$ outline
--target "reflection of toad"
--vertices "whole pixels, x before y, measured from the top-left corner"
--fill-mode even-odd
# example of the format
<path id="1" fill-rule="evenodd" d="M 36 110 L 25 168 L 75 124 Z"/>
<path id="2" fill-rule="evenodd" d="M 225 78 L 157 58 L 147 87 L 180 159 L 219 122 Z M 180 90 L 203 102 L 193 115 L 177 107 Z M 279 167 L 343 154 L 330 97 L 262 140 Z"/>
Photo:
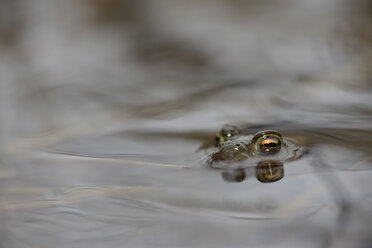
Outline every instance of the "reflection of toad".
<path id="1" fill-rule="evenodd" d="M 283 139 L 279 132 L 273 131 L 264 131 L 254 134 L 243 134 L 237 127 L 230 125 L 225 125 L 216 137 L 215 146 L 208 150 L 207 162 L 209 166 L 223 170 L 222 176 L 226 181 L 233 182 L 240 182 L 244 180 L 251 169 L 256 168 L 256 176 L 259 181 L 264 183 L 277 181 L 284 177 L 284 172 L 283 163 L 287 161 L 298 159 L 303 153 L 303 149 L 287 140 Z"/>
<path id="2" fill-rule="evenodd" d="M 284 177 L 284 169 L 283 165 L 280 161 L 272 160 L 263 160 L 258 163 L 256 167 L 241 168 L 233 169 L 227 169 L 222 171 L 222 178 L 227 182 L 241 182 L 247 178 L 247 177 L 255 172 L 257 180 L 263 183 L 269 183 L 278 181 Z"/>

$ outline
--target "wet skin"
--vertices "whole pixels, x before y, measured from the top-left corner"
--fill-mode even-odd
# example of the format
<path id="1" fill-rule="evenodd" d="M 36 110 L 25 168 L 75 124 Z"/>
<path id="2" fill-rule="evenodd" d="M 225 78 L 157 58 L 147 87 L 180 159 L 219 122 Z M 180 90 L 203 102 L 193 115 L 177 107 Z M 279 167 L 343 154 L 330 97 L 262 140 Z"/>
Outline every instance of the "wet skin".
<path id="1" fill-rule="evenodd" d="M 283 163 L 289 161 L 295 160 L 299 158 L 303 155 L 304 150 L 300 147 L 287 140 L 282 138 L 281 134 L 272 130 L 262 131 L 255 134 L 243 134 L 241 130 L 234 126 L 226 124 L 216 136 L 215 141 L 215 146 L 208 151 L 207 163 L 213 168 L 223 169 L 222 176 L 225 181 L 232 182 L 242 182 L 246 177 L 247 173 L 255 165 L 256 177 L 259 181 L 264 183 L 277 181 L 284 177 L 284 172 Z"/>

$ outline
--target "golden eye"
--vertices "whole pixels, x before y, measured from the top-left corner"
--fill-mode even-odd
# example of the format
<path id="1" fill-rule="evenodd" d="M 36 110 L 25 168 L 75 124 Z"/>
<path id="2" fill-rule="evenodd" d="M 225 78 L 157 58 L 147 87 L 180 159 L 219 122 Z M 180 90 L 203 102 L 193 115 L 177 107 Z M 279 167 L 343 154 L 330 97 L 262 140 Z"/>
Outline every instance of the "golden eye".
<path id="1" fill-rule="evenodd" d="M 268 154 L 272 154 L 277 152 L 280 151 L 281 147 L 281 142 L 278 138 L 268 136 L 270 137 L 266 137 L 263 139 L 262 140 L 259 145 L 259 148 L 262 153 Z"/>
<path id="2" fill-rule="evenodd" d="M 265 155 L 269 155 L 274 154 L 280 151 L 282 146 L 282 139 L 279 133 L 272 131 L 267 131 L 269 132 L 265 132 L 257 134 L 253 139 L 254 143 L 255 141 L 256 148 L 261 154 Z"/>

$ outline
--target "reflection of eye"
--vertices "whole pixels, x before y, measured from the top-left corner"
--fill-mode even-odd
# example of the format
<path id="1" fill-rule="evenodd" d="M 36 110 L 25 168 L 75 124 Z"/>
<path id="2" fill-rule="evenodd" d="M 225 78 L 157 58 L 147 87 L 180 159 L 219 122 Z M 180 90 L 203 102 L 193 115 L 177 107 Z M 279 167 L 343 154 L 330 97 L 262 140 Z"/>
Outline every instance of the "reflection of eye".
<path id="1" fill-rule="evenodd" d="M 259 181 L 264 183 L 268 183 L 277 181 L 283 178 L 284 176 L 284 169 L 283 165 L 284 164 L 279 161 L 273 160 L 263 160 L 258 163 L 256 167 L 256 176 Z"/>
<path id="2" fill-rule="evenodd" d="M 222 173 L 222 178 L 227 182 L 234 182 L 238 183 L 243 181 L 246 177 L 246 173 L 244 169 L 236 169 L 238 170 L 234 170 L 228 171 L 230 170 L 224 171 Z"/>
<path id="3" fill-rule="evenodd" d="M 253 141 L 255 145 L 257 150 L 262 154 L 267 155 L 274 154 L 280 151 L 281 149 L 282 143 L 282 139 L 279 133 L 272 131 L 268 131 L 266 132 L 260 133 L 256 135 L 253 139 Z"/>

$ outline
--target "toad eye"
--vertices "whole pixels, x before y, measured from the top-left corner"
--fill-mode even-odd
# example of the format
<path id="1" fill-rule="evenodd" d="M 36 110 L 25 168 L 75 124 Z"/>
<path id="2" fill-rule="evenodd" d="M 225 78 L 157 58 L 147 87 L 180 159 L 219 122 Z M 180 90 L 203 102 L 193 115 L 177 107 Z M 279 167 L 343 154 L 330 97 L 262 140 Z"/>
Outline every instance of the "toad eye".
<path id="1" fill-rule="evenodd" d="M 281 148 L 281 141 L 276 137 L 267 137 L 263 139 L 262 140 L 259 144 L 259 148 L 262 153 L 270 154 L 278 152 Z"/>
<path id="2" fill-rule="evenodd" d="M 215 144 L 216 146 L 221 145 L 226 141 L 230 139 L 239 134 L 240 134 L 240 130 L 236 127 L 232 125 L 224 125 L 220 132 L 217 135 L 215 139 Z"/>
<path id="3" fill-rule="evenodd" d="M 264 155 L 269 155 L 274 154 L 280 151 L 282 146 L 282 139 L 279 133 L 272 131 L 268 131 L 270 132 L 265 132 L 257 134 L 253 139 L 255 145 L 258 152 Z"/>

